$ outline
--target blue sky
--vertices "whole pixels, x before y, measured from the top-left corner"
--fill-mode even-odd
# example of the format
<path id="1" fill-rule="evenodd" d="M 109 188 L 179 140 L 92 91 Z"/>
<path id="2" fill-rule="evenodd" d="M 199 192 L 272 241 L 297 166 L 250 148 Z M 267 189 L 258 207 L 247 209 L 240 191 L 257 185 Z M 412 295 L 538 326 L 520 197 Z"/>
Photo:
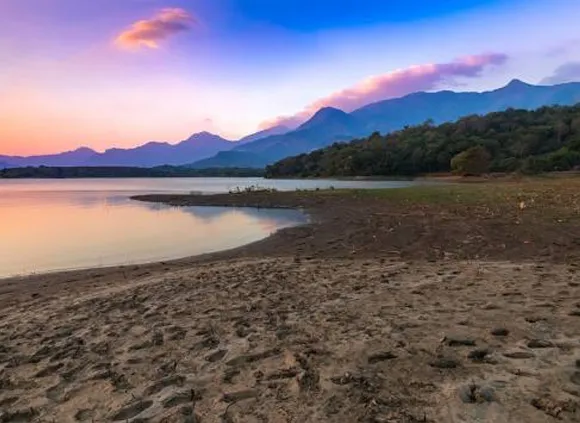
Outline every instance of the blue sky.
<path id="1" fill-rule="evenodd" d="M 297 124 L 325 104 L 349 110 L 372 100 L 402 95 L 418 90 L 482 90 L 495 88 L 517 77 L 536 84 L 543 80 L 553 83 L 580 79 L 580 34 L 577 29 L 580 2 L 573 0 L 448 0 L 444 1 L 314 0 L 101 0 L 92 2 L 75 0 L 0 0 L 0 118 L 0 154 L 27 154 L 53 152 L 85 145 L 101 150 L 113 146 L 127 147 L 151 140 L 177 141 L 205 129 L 233 139 L 273 123 Z"/>

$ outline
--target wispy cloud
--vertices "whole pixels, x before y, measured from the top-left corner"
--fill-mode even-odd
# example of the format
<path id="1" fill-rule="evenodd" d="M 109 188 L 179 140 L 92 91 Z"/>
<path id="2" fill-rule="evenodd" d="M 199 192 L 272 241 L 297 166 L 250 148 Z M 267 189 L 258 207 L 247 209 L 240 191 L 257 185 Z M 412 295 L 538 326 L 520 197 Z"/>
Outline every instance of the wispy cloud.
<path id="1" fill-rule="evenodd" d="M 390 98 L 400 97 L 416 91 L 423 91 L 435 89 L 444 82 L 450 83 L 457 77 L 478 77 L 487 66 L 501 65 L 509 59 L 506 54 L 492 53 L 462 57 L 450 63 L 418 65 L 367 78 L 354 86 L 334 93 L 316 101 L 294 116 L 283 116 L 264 122 L 260 125 L 261 129 L 279 125 L 283 125 L 291 127 L 295 127 L 305 121 L 321 108 L 329 106 L 339 108 L 346 111 L 351 111 L 370 103 Z"/>
<path id="2" fill-rule="evenodd" d="M 568 62 L 558 67 L 551 76 L 544 78 L 541 82 L 541 84 L 556 84 L 570 82 L 580 81 L 580 62 Z"/>
<path id="3" fill-rule="evenodd" d="M 115 43 L 122 48 L 135 48 L 144 47 L 154 49 L 159 47 L 159 43 L 164 40 L 177 33 L 191 29 L 195 22 L 194 18 L 190 13 L 183 9 L 179 8 L 166 8 L 161 10 L 154 16 L 150 19 L 137 21 L 124 31 L 116 38 Z"/>

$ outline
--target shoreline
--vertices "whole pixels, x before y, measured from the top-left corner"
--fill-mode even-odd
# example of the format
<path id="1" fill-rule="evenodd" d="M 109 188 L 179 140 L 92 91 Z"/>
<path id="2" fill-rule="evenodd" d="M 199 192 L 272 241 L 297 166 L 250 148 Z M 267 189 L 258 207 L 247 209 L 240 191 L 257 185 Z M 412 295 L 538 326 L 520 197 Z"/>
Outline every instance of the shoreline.
<path id="1" fill-rule="evenodd" d="M 381 256 L 416 261 L 430 261 L 444 259 L 443 248 L 419 247 L 412 242 L 423 243 L 421 227 L 413 228 L 414 224 L 424 225 L 429 224 L 428 231 L 436 230 L 436 237 L 442 236 L 450 222 L 445 219 L 440 223 L 445 225 L 438 230 L 425 221 L 417 222 L 417 214 L 407 212 L 415 204 L 405 204 L 395 192 L 405 193 L 420 190 L 450 190 L 489 185 L 504 186 L 535 183 L 540 180 L 519 180 L 479 181 L 471 183 L 396 189 L 295 191 L 264 191 L 216 194 L 152 194 L 130 196 L 132 201 L 155 202 L 177 207 L 189 206 L 245 207 L 274 209 L 279 208 L 302 210 L 309 218 L 309 223 L 282 229 L 261 240 L 232 249 L 180 258 L 137 264 L 65 270 L 45 273 L 15 276 L 0 279 L 0 307 L 10 297 L 21 291 L 32 290 L 32 294 L 55 287 L 85 280 L 92 280 L 92 285 L 100 283 L 108 284 L 120 278 L 127 279 L 144 275 L 160 274 L 215 261 L 269 257 L 301 257 L 365 258 Z M 450 256 L 456 259 L 490 259 L 558 261 L 569 261 L 569 257 L 556 251 L 542 252 L 539 258 L 532 248 L 525 252 L 527 246 L 512 245 L 507 252 L 504 244 L 501 251 L 483 247 L 483 251 L 463 251 L 463 245 L 452 242 L 452 249 L 457 250 Z M 401 226 L 400 213 L 411 221 L 400 228 L 410 239 L 412 245 L 405 245 L 405 239 L 372 239 L 384 248 L 377 249 L 364 245 L 366 240 L 373 238 L 372 231 L 385 225 Z M 370 219 L 360 218 L 358 207 L 369 207 Z M 393 192 L 392 200 L 375 194 L 383 192 Z M 345 229 L 351 227 L 354 233 L 335 231 L 334 226 Z M 386 214 L 381 210 L 386 202 L 392 210 Z M 560 245 L 565 251 L 569 245 Z M 503 235 L 495 232 L 494 237 Z"/>
<path id="2" fill-rule="evenodd" d="M 41 275 L 0 281 L 0 421 L 38 421 L 79 422 L 108 421 L 168 423 L 190 421 L 207 423 L 240 422 L 410 422 L 493 421 L 541 423 L 554 418 L 571 423 L 580 419 L 580 217 L 580 180 L 474 184 L 371 191 L 261 192 L 215 195 L 170 195 L 138 196 L 135 200 L 163 202 L 174 206 L 201 205 L 302 208 L 312 217 L 308 225 L 282 229 L 264 240 L 227 251 L 156 263 Z"/>

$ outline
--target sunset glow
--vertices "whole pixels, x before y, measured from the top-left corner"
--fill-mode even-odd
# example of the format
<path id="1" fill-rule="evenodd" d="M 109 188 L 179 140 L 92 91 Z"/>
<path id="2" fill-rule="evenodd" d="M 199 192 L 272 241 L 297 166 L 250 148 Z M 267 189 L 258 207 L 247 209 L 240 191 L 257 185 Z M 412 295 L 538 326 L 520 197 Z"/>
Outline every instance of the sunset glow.
<path id="1" fill-rule="evenodd" d="M 451 89 L 460 91 L 493 89 L 516 77 L 532 83 L 556 83 L 580 79 L 580 45 L 577 28 L 580 3 L 567 0 L 468 0 L 399 2 L 335 0 L 224 0 L 207 2 L 199 0 L 102 0 L 95 2 L 72 0 L 0 0 L 0 155 L 26 155 L 59 152 L 85 146 L 101 151 L 113 147 L 130 147 L 150 141 L 176 142 L 204 129 L 232 140 L 280 122 L 295 127 L 321 107 L 331 106 L 350 111 L 368 103 L 423 90 Z"/>

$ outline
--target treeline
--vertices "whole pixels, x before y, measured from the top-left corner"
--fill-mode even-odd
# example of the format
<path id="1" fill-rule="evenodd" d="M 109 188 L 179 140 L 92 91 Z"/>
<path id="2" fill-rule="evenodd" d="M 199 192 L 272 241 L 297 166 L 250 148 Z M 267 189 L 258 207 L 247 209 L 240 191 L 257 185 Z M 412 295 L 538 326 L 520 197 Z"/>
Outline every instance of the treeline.
<path id="1" fill-rule="evenodd" d="M 493 172 L 515 172 L 534 173 L 569 170 L 580 165 L 580 104 L 573 107 L 545 107 L 532 111 L 511 109 L 482 116 L 474 115 L 463 118 L 456 122 L 434 126 L 431 121 L 385 135 L 374 133 L 369 138 L 356 140 L 349 143 L 339 143 L 310 153 L 284 159 L 266 168 L 266 177 L 380 176 L 407 175 L 455 171 L 462 174 Z"/>
<path id="2" fill-rule="evenodd" d="M 175 166 L 163 166 L 151 168 L 127 167 L 53 167 L 41 166 L 39 167 L 31 167 L 11 168 L 0 170 L 0 178 L 104 178 L 140 178 L 144 177 L 155 178 L 178 177 L 246 177 L 263 176 L 264 172 L 262 169 L 234 168 L 193 169 Z"/>

